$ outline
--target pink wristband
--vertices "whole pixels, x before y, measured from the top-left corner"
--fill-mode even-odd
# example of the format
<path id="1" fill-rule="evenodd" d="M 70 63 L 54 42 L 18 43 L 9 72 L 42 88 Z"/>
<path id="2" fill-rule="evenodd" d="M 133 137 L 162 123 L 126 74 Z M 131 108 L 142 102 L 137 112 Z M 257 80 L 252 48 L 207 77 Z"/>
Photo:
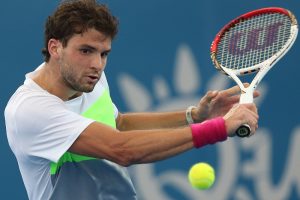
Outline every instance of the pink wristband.
<path id="1" fill-rule="evenodd" d="M 224 120 L 221 116 L 210 120 L 207 120 L 201 123 L 192 124 L 190 125 L 192 132 L 194 147 L 199 148 L 208 144 L 213 144 L 217 142 L 226 140 L 227 138 L 227 133 Z"/>

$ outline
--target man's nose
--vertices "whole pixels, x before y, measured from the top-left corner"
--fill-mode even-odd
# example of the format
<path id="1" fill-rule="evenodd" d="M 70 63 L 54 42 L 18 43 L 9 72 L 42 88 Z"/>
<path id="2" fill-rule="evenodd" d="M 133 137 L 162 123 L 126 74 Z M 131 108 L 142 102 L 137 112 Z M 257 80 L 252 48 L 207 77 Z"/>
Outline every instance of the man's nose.
<path id="1" fill-rule="evenodd" d="M 104 68 L 105 64 L 105 59 L 104 59 L 99 55 L 96 56 L 96 54 L 93 59 L 91 64 L 92 66 L 92 68 L 94 68 L 98 70 L 102 70 Z"/>

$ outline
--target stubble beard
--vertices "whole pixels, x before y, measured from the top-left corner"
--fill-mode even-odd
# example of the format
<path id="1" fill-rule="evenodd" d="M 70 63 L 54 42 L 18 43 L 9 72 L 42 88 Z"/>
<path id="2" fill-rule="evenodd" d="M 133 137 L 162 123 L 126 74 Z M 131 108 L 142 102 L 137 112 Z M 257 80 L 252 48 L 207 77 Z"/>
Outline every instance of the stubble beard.
<path id="1" fill-rule="evenodd" d="M 81 83 L 79 78 L 76 78 L 76 73 L 72 70 L 72 66 L 69 65 L 65 63 L 61 62 L 60 63 L 60 68 L 62 77 L 64 82 L 67 86 L 68 87 L 77 92 L 83 92 L 87 93 L 92 92 L 95 86 L 95 85 L 88 84 L 84 85 L 85 84 Z"/>

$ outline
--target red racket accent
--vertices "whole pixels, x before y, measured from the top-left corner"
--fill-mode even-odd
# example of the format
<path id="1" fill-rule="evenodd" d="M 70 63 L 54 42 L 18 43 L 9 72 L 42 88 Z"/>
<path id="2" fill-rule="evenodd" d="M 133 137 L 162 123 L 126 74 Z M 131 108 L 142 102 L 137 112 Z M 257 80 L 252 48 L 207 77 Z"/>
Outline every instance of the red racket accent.
<path id="1" fill-rule="evenodd" d="M 215 52 L 217 50 L 217 46 L 220 40 L 220 39 L 226 31 L 241 21 L 248 19 L 261 14 L 272 13 L 280 13 L 289 16 L 291 19 L 293 24 L 297 23 L 297 22 L 293 15 L 291 15 L 289 11 L 285 9 L 277 7 L 267 7 L 269 8 L 264 8 L 252 11 L 242 15 L 236 18 L 231 21 L 221 29 L 214 39 L 210 49 L 211 53 Z"/>

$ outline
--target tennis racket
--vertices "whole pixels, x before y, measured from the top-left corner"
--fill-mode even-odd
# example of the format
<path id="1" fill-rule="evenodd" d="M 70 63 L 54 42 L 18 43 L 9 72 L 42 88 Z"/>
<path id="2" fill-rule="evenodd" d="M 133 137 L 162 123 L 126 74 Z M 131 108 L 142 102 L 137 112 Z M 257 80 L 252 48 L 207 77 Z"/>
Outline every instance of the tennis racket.
<path id="1" fill-rule="evenodd" d="M 267 73 L 288 51 L 296 40 L 298 29 L 297 21 L 295 17 L 290 11 L 283 8 L 273 7 L 268 7 L 252 11 L 242 15 L 233 20 L 223 27 L 215 37 L 210 49 L 211 53 L 211 58 L 216 68 L 221 72 L 232 78 L 241 89 L 240 103 L 253 103 L 253 92 L 259 83 Z M 251 131 L 249 124 L 244 124 L 237 129 L 236 134 L 241 137 L 246 137 L 250 135 Z M 245 87 L 238 76 L 248 75 L 253 74 L 253 79 L 249 86 Z"/>

